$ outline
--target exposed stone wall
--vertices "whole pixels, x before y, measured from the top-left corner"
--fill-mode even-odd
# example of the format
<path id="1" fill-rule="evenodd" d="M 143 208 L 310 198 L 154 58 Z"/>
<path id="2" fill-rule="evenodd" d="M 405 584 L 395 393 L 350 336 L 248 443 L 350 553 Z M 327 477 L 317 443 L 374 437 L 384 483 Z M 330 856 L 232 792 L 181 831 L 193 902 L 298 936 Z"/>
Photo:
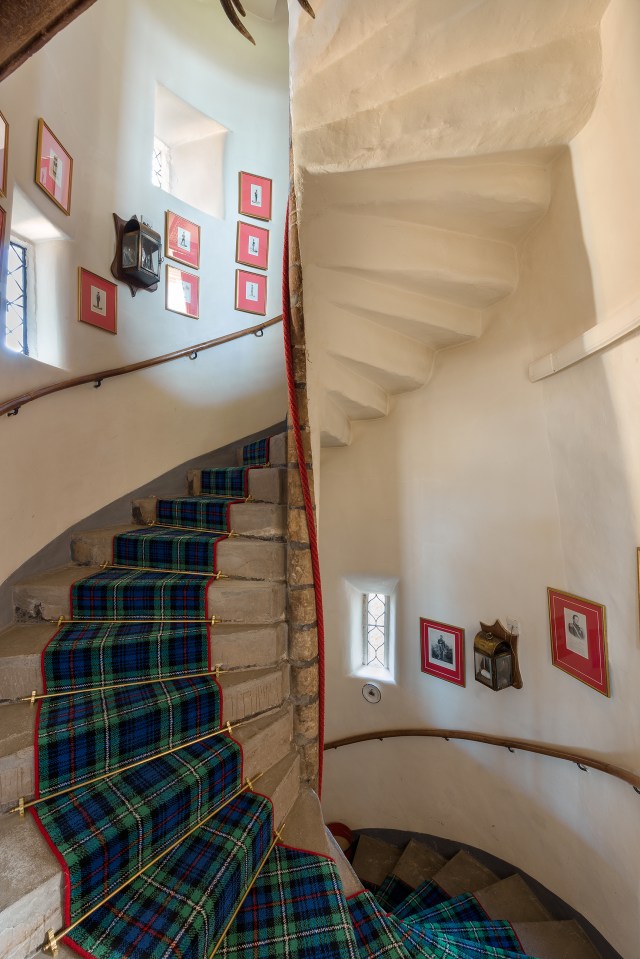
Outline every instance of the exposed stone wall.
<path id="1" fill-rule="evenodd" d="M 288 544 L 287 578 L 288 596 L 289 654 L 291 669 L 291 695 L 294 706 L 294 736 L 301 754 L 303 778 L 316 789 L 318 784 L 319 742 L 319 674 L 317 618 L 309 537 L 293 424 L 289 412 L 287 448 L 288 480 L 287 538 Z M 289 249 L 289 279 L 291 306 L 291 334 L 294 376 L 298 413 L 311 492 L 313 497 L 313 470 L 307 396 L 307 370 L 303 304 L 303 293 L 295 193 L 293 188 L 290 193 Z"/>

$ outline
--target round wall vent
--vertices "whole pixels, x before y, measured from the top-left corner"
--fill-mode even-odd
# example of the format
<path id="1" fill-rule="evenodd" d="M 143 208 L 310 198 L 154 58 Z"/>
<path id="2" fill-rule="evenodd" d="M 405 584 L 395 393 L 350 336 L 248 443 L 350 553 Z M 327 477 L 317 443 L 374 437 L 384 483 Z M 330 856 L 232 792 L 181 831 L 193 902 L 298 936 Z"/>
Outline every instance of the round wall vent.
<path id="1" fill-rule="evenodd" d="M 366 683 L 362 689 L 362 693 L 365 700 L 370 703 L 375 704 L 379 703 L 381 699 L 381 691 L 379 687 L 372 683 Z"/>

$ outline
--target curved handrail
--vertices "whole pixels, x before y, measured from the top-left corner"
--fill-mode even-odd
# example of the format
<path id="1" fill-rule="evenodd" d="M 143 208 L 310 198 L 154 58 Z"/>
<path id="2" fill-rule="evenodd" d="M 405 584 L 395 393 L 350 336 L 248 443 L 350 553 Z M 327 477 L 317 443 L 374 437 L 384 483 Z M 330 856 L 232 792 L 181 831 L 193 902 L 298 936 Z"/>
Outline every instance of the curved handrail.
<path id="1" fill-rule="evenodd" d="M 574 763 L 584 770 L 588 767 L 605 773 L 626 782 L 632 786 L 636 792 L 640 793 L 640 775 L 619 766 L 599 760 L 584 754 L 529 740 L 515 739 L 463 730 L 436 728 L 385 730 L 357 735 L 327 742 L 324 747 L 325 751 L 361 742 L 390 738 L 415 737 L 442 738 L 446 740 L 455 739 L 483 743 L 505 747 L 511 751 L 520 750 L 562 759 Z"/>
<path id="2" fill-rule="evenodd" d="M 103 380 L 163 364 L 187 356 L 194 358 L 200 352 L 251 334 L 260 335 L 263 330 L 282 321 L 282 314 L 252 327 L 247 328 L 170 353 L 154 357 L 121 367 L 79 376 L 27 392 L 0 403 L 0 415 L 16 415 L 22 406 L 42 397 L 81 385 L 93 382 L 98 387 Z"/>

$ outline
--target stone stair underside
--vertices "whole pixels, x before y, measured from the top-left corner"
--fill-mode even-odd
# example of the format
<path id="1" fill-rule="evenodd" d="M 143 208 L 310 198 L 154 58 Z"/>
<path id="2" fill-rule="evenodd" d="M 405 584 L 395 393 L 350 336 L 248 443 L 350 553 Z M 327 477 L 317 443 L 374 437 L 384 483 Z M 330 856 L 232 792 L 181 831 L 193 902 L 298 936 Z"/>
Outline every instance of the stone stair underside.
<path id="1" fill-rule="evenodd" d="M 292 10 L 292 116 L 310 370 L 309 390 L 323 445 L 349 445 L 352 421 L 387 415 L 390 395 L 422 387 L 431 379 L 435 351 L 477 339 L 485 329 L 489 309 L 515 291 L 519 280 L 517 245 L 549 207 L 551 162 L 591 116 L 601 81 L 600 22 L 609 0 L 569 0 L 547 5 L 535 0 L 400 0 L 392 5 L 381 0 L 353 0 L 346 9 L 318 0 L 314 22 Z M 402 353 L 413 355 L 403 368 Z"/>

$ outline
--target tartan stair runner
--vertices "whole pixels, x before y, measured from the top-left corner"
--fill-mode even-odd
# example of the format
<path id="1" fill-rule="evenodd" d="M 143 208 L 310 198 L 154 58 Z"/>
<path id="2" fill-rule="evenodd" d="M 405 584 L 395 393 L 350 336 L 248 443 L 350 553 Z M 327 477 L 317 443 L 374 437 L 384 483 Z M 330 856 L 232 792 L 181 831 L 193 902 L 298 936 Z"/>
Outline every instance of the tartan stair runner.
<path id="1" fill-rule="evenodd" d="M 275 843 L 272 802 L 244 782 L 242 749 L 222 724 L 222 693 L 211 668 L 208 587 L 216 572 L 216 545 L 229 534 L 230 506 L 247 496 L 249 470 L 269 465 L 269 440 L 244 447 L 242 467 L 201 471 L 203 495 L 157 499 L 155 524 L 113 537 L 113 565 L 74 582 L 70 594 L 71 621 L 62 623 L 41 656 L 45 697 L 38 702 L 36 726 L 36 803 L 29 809 L 64 870 L 64 942 L 88 959 L 209 959 L 213 952 L 228 959 L 411 959 L 508 958 L 523 954 L 510 923 L 490 921 L 472 894 L 450 899 L 434 881 L 414 889 L 391 875 L 379 888 L 345 899 L 336 864 L 327 857 Z"/>

